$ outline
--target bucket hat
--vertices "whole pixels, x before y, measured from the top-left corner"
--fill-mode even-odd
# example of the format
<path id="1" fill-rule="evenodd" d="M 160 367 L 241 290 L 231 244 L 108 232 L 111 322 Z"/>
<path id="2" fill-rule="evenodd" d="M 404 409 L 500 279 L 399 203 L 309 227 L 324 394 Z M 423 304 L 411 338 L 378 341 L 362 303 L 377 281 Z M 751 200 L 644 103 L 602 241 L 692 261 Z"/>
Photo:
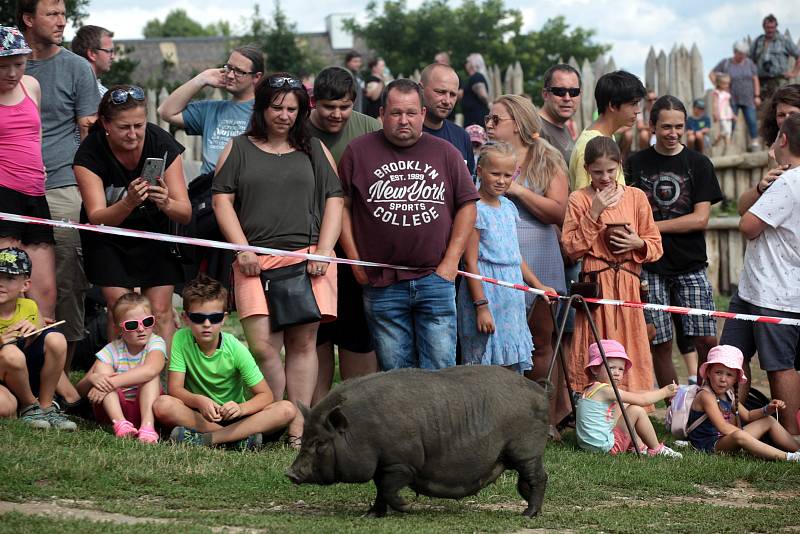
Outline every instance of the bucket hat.
<path id="1" fill-rule="evenodd" d="M 614 340 L 609 340 L 605 339 L 600 342 L 607 358 L 619 358 L 625 360 L 625 373 L 632 367 L 632 363 L 621 343 Z M 589 348 L 589 361 L 584 369 L 586 374 L 590 381 L 594 379 L 594 376 L 590 369 L 602 364 L 602 357 L 597 343 L 593 343 Z"/>
<path id="2" fill-rule="evenodd" d="M 739 383 L 743 383 L 748 382 L 742 367 L 743 363 L 743 353 L 737 347 L 729 345 L 718 345 L 709 350 L 706 362 L 701 365 L 699 369 L 699 374 L 701 378 L 705 380 L 707 372 L 709 366 L 715 364 L 721 364 L 730 369 L 737 371 L 738 376 L 737 379 Z"/>

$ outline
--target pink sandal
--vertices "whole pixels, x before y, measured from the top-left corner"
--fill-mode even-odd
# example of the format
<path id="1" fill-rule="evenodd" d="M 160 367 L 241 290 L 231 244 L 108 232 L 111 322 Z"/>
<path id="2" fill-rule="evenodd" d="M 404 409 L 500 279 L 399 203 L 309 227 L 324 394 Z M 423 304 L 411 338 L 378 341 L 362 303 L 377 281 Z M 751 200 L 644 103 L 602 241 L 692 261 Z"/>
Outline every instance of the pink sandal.
<path id="1" fill-rule="evenodd" d="M 138 434 L 138 441 L 144 443 L 157 443 L 159 440 L 159 435 L 151 424 L 140 428 Z"/>
<path id="2" fill-rule="evenodd" d="M 121 438 L 132 438 L 136 436 L 138 432 L 131 422 L 125 419 L 117 421 L 113 423 L 113 430 L 116 437 Z"/>

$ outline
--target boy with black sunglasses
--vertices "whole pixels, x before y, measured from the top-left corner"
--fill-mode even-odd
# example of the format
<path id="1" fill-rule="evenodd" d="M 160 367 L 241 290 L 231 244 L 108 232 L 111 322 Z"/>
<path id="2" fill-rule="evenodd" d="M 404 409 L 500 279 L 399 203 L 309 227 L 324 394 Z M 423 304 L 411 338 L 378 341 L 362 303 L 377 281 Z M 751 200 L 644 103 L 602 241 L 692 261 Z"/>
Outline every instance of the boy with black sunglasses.
<path id="1" fill-rule="evenodd" d="M 172 344 L 168 378 L 168 395 L 161 396 L 154 405 L 155 417 L 164 425 L 175 426 L 170 438 L 175 442 L 195 445 L 216 446 L 231 443 L 241 449 L 254 449 L 261 445 L 262 433 L 271 432 L 284 427 L 296 416 L 296 409 L 291 402 L 281 400 L 275 401 L 262 373 L 248 349 L 232 335 L 221 331 L 225 316 L 227 291 L 219 282 L 202 274 L 187 283 L 183 291 L 185 327 L 176 332 Z"/>
<path id="2" fill-rule="evenodd" d="M 74 431 L 77 427 L 75 423 L 65 418 L 54 404 L 53 400 L 57 385 L 62 376 L 66 358 L 67 344 L 63 334 L 51 328 L 35 334 L 44 325 L 36 302 L 22 295 L 29 290 L 32 264 L 28 255 L 24 250 L 14 247 L 0 248 L 0 416 L 12 416 L 19 401 L 19 419 L 36 428 Z"/>

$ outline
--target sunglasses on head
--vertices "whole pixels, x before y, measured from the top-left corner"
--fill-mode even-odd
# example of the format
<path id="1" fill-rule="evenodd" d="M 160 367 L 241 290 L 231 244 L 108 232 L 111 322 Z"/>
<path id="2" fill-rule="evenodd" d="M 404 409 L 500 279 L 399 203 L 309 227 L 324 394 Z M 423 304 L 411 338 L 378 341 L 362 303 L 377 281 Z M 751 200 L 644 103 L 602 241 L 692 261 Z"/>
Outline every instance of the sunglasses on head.
<path id="1" fill-rule="evenodd" d="M 119 105 L 127 102 L 130 97 L 137 101 L 143 101 L 145 98 L 145 92 L 141 87 L 135 86 L 131 86 L 126 89 L 117 89 L 111 92 L 110 98 L 113 103 Z"/>
<path id="2" fill-rule="evenodd" d="M 188 318 L 192 323 L 200 325 L 204 324 L 207 319 L 211 324 L 219 324 L 224 320 L 225 314 L 224 312 L 218 312 L 207 314 L 195 312 L 187 312 L 186 314 Z"/>
<path id="3" fill-rule="evenodd" d="M 295 78 L 291 77 L 285 77 L 273 76 L 268 79 L 269 86 L 274 89 L 278 89 L 282 88 L 287 85 L 293 89 L 299 89 L 304 87 L 301 81 Z"/>
<path id="4" fill-rule="evenodd" d="M 581 89 L 579 88 L 552 87 L 551 87 L 545 89 L 552 94 L 558 97 L 563 97 L 568 94 L 570 97 L 574 98 L 580 95 Z"/>
<path id="5" fill-rule="evenodd" d="M 155 319 L 153 315 L 150 315 L 138 320 L 137 319 L 122 321 L 119 325 L 124 331 L 128 332 L 137 331 L 140 325 L 144 329 L 153 327 L 155 323 Z"/>

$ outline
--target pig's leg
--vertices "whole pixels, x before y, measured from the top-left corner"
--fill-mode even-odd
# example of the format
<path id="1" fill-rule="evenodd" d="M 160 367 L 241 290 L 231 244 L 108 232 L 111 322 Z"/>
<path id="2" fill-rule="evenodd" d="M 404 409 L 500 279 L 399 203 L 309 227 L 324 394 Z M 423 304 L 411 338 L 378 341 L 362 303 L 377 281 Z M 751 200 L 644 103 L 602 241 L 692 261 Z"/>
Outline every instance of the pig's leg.
<path id="1" fill-rule="evenodd" d="M 414 475 L 411 469 L 405 465 L 393 465 L 379 470 L 375 475 L 374 480 L 377 490 L 377 496 L 374 504 L 368 513 L 368 516 L 377 517 L 382 517 L 386 515 L 387 505 L 399 512 L 405 512 L 409 510 L 409 504 L 397 493 L 403 488 L 411 484 L 414 479 Z"/>
<path id="2" fill-rule="evenodd" d="M 527 517 L 533 517 L 540 513 L 543 502 L 548 476 L 543 467 L 541 456 L 537 456 L 536 458 L 521 462 L 515 466 L 519 474 L 517 489 L 521 496 L 528 502 L 528 506 L 522 514 Z"/>

